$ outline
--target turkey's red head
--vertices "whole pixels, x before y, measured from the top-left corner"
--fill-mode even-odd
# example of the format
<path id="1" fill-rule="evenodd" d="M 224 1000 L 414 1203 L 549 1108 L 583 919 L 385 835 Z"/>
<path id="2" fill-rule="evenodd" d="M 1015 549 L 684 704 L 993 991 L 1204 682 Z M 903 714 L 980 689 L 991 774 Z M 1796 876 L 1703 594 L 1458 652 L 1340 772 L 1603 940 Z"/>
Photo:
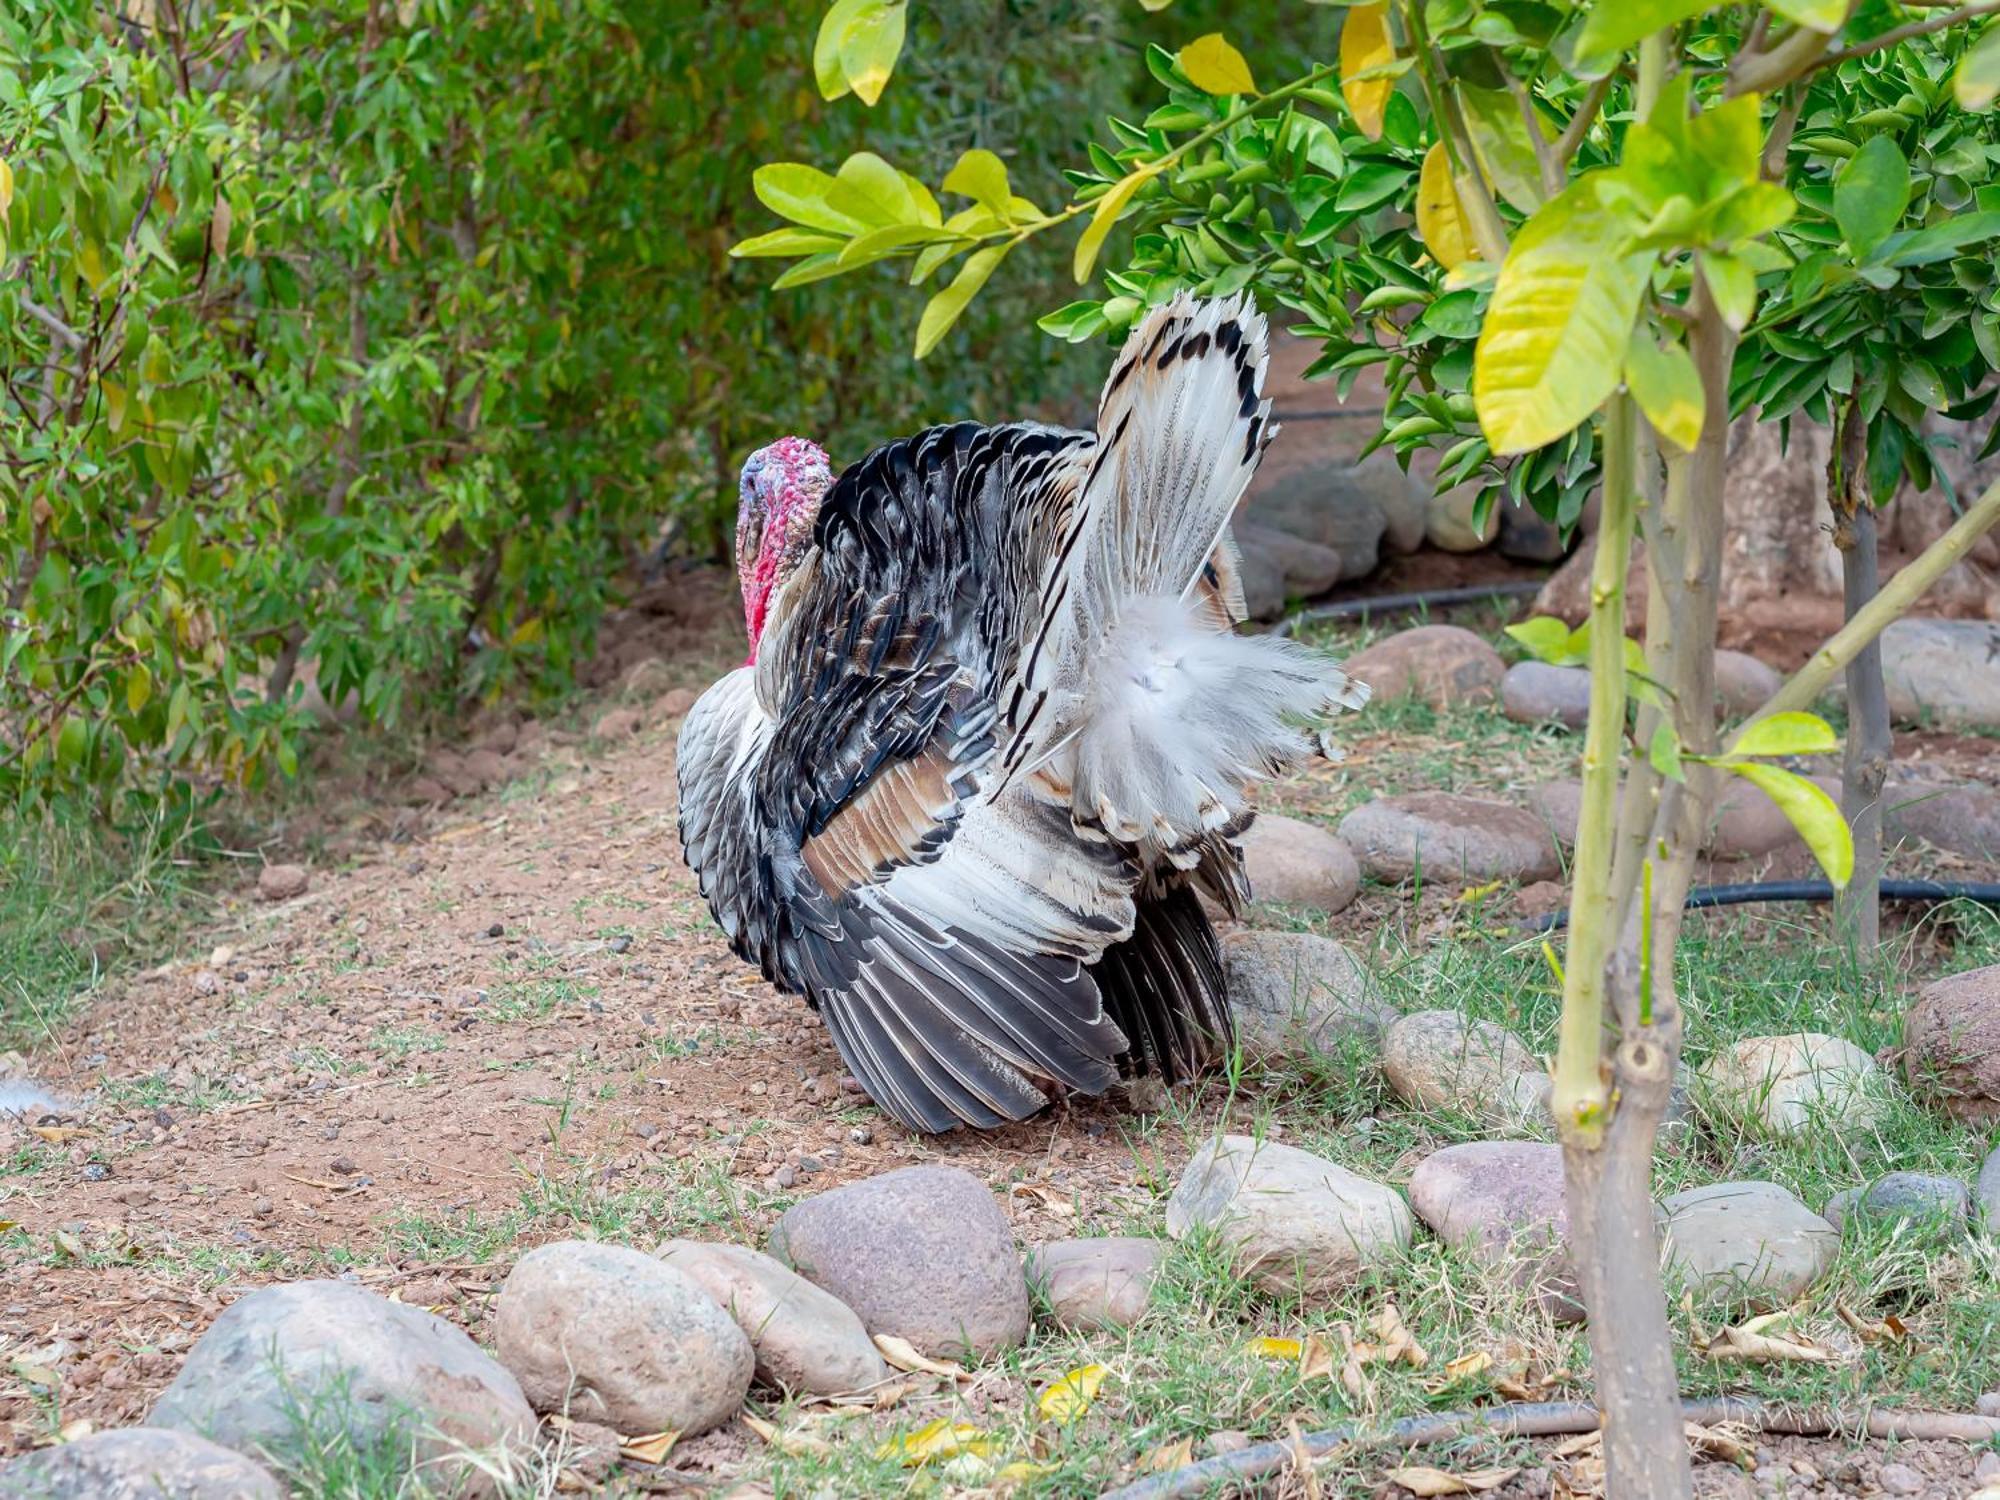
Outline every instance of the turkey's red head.
<path id="1" fill-rule="evenodd" d="M 750 643 L 749 663 L 755 662 L 771 596 L 808 550 L 819 505 L 834 480 L 828 455 L 812 441 L 789 436 L 760 449 L 747 460 L 741 474 L 739 515 L 736 534 L 736 560 Z"/>

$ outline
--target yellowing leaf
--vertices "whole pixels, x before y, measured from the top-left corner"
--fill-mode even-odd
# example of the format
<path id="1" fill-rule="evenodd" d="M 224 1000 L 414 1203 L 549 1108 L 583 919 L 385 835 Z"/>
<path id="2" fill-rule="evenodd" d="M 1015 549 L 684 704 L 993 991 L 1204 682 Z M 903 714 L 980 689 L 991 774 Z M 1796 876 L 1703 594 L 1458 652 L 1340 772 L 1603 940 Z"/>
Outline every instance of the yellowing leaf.
<path id="1" fill-rule="evenodd" d="M 1007 252 L 1010 245 L 1003 243 L 977 250 L 967 257 L 950 283 L 931 297 L 921 316 L 916 339 L 915 354 L 920 360 L 931 351 L 955 322 Z"/>
<path id="2" fill-rule="evenodd" d="M 1456 87 L 1477 165 L 1499 195 L 1520 213 L 1532 215 L 1545 200 L 1537 154 L 1515 95 L 1504 89 L 1485 89 L 1462 82 Z M 1552 140 L 1560 134 L 1560 127 L 1538 108 L 1544 140 Z"/>
<path id="3" fill-rule="evenodd" d="M 1487 1351 L 1479 1350 L 1450 1361 L 1445 1364 L 1437 1377 L 1426 1383 L 1426 1390 L 1435 1393 L 1482 1374 L 1491 1369 L 1494 1363 L 1493 1356 Z"/>
<path id="4" fill-rule="evenodd" d="M 1079 240 L 1074 254 L 1073 271 L 1077 283 L 1082 283 L 1087 280 L 1103 242 L 1136 191 L 1153 173 L 1143 168 L 1121 179 L 1099 200 L 1090 223 Z"/>
<path id="5" fill-rule="evenodd" d="M 873 1341 L 883 1358 L 894 1367 L 905 1371 L 942 1375 L 956 1379 L 967 1374 L 962 1366 L 951 1362 L 932 1359 L 919 1352 L 907 1340 L 895 1335 L 878 1334 L 873 1336 Z"/>
<path id="6" fill-rule="evenodd" d="M 867 105 L 874 106 L 892 73 L 905 39 L 906 0 L 837 0 L 824 16 L 815 43 L 813 59 L 815 80 L 823 98 L 833 100 L 851 90 Z"/>
<path id="7" fill-rule="evenodd" d="M 1850 0 L 1765 0 L 1766 6 L 1780 16 L 1808 29 L 1830 34 L 1840 29 L 1850 8 Z"/>
<path id="8" fill-rule="evenodd" d="M 1341 91 L 1358 126 L 1370 140 L 1380 139 L 1387 102 L 1395 82 L 1389 77 L 1364 78 L 1359 75 L 1392 62 L 1395 56 L 1388 32 L 1386 3 L 1377 2 L 1356 6 L 1348 11 L 1340 34 L 1340 61 Z"/>
<path id="9" fill-rule="evenodd" d="M 834 1450 L 830 1443 L 810 1434 L 779 1429 L 775 1424 L 746 1410 L 739 1416 L 744 1425 L 767 1444 L 783 1452 L 799 1456 L 831 1454 Z"/>
<path id="10" fill-rule="evenodd" d="M 1137 1465 L 1140 1472 L 1155 1473 L 1168 1473 L 1193 1463 L 1193 1441 L 1191 1437 L 1184 1436 L 1158 1446 L 1141 1457 Z"/>
<path id="11" fill-rule="evenodd" d="M 14 193 L 14 173 L 4 157 L 0 157 L 0 219 L 3 219 L 10 208 Z M 5 226 L 0 223 L 0 234 L 4 234 Z"/>
<path id="12" fill-rule="evenodd" d="M 233 210 L 227 198 L 217 194 L 209 226 L 209 242 L 212 253 L 218 259 L 226 258 L 230 233 L 233 225 Z"/>
<path id="13" fill-rule="evenodd" d="M 1244 56 L 1219 33 L 1209 33 L 1185 45 L 1178 56 L 1181 69 L 1195 86 L 1212 95 L 1225 96 L 1257 93 L 1253 77 Z"/>
<path id="14" fill-rule="evenodd" d="M 1044 1389 L 1038 1399 L 1038 1408 L 1043 1418 L 1061 1424 L 1067 1424 L 1083 1414 L 1094 1401 L 1107 1374 L 1107 1368 L 1100 1364 L 1092 1364 L 1069 1371 Z"/>
<path id="15" fill-rule="evenodd" d="M 1729 746 L 1731 756 L 1771 756 L 1827 753 L 1839 749 L 1839 741 L 1831 726 L 1818 716 L 1809 713 L 1793 711 L 1773 714 L 1749 724 Z"/>
<path id="16" fill-rule="evenodd" d="M 1012 1487 L 1051 1472 L 1054 1466 L 1023 1460 L 1017 1460 L 1000 1467 L 992 1476 L 993 1483 L 1005 1487 Z"/>
<path id="17" fill-rule="evenodd" d="M 1450 159 L 1442 140 L 1432 143 L 1425 156 L 1420 173 L 1416 209 L 1417 228 L 1431 259 L 1450 272 L 1478 254 L 1465 223 L 1457 193 L 1452 180 Z"/>
<path id="18" fill-rule="evenodd" d="M 1654 261 L 1654 252 L 1632 249 L 1633 225 L 1623 212 L 1600 200 L 1600 173 L 1582 178 L 1544 205 L 1518 234 L 1497 279 L 1475 351 L 1473 393 L 1478 417 L 1493 453 L 1504 456 L 1531 451 L 1564 436 L 1595 413 L 1620 380 L 1636 314 Z"/>
<path id="19" fill-rule="evenodd" d="M 1625 379 L 1631 394 L 1658 433 L 1683 452 L 1691 452 L 1699 441 L 1705 418 L 1705 395 L 1698 370 L 1686 349 L 1675 341 L 1661 347 L 1644 328 L 1635 330 L 1626 354 Z"/>
<path id="20" fill-rule="evenodd" d="M 1386 1477 L 1393 1483 L 1420 1497 L 1434 1497 L 1474 1493 L 1497 1488 L 1518 1474 L 1519 1468 L 1492 1468 L 1456 1474 L 1429 1466 L 1410 1466 L 1390 1470 Z"/>
<path id="21" fill-rule="evenodd" d="M 2000 92 L 2000 27 L 1988 28 L 1966 53 L 1952 80 L 1958 104 L 1969 110 L 1984 110 Z M 0 203 L 4 203 L 5 192 L 0 190 Z"/>
<path id="22" fill-rule="evenodd" d="M 90 1133 L 88 1127 L 76 1126 L 31 1126 L 29 1131 L 42 1141 L 53 1144 L 61 1144 Z"/>
<path id="23" fill-rule="evenodd" d="M 129 712 L 136 714 L 145 706 L 152 694 L 152 679 L 150 671 L 144 663 L 137 663 L 126 679 L 125 695 Z"/>
<path id="24" fill-rule="evenodd" d="M 621 1439 L 619 1450 L 621 1455 L 636 1462 L 653 1465 L 662 1463 L 675 1445 L 680 1435 L 679 1431 L 671 1429 L 649 1434 Z"/>
<path id="25" fill-rule="evenodd" d="M 1249 1340 L 1244 1347 L 1246 1352 L 1263 1357 L 1291 1361 L 1299 1360 L 1304 1347 L 1298 1339 L 1271 1337 L 1257 1337 Z"/>
<path id="26" fill-rule="evenodd" d="M 906 1466 L 918 1466 L 935 1459 L 967 1454 L 983 1457 L 990 1455 L 992 1444 L 987 1434 L 978 1427 L 941 1418 L 930 1423 L 913 1433 L 900 1436 L 881 1445 L 876 1452 L 877 1458 L 893 1459 Z"/>
<path id="27" fill-rule="evenodd" d="M 1821 787 L 1787 770 L 1763 762 L 1726 760 L 1719 762 L 1724 769 L 1753 783 L 1766 793 L 1801 836 L 1835 889 L 1844 889 L 1852 877 L 1854 857 L 1851 831 L 1839 807 Z"/>

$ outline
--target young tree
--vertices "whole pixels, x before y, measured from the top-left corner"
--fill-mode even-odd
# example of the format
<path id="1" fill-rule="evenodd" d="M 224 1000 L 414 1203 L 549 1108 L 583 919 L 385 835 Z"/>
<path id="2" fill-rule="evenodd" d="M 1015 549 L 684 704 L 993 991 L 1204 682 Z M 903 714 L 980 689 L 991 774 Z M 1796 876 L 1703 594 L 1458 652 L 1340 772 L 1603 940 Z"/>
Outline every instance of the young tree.
<path id="1" fill-rule="evenodd" d="M 1715 6 L 1704 0 L 1393 0 L 1339 8 L 1338 55 L 1262 90 L 1242 52 L 1218 34 L 1149 57 L 1166 101 L 1141 122 L 1110 121 L 1114 146 L 1092 144 L 1066 204 L 1047 212 L 1019 194 L 998 157 L 968 152 L 941 186 L 969 202 L 948 217 L 925 186 L 866 152 L 829 173 L 787 163 L 757 173 L 759 197 L 794 225 L 736 247 L 740 255 L 802 256 L 787 277 L 806 280 L 899 259 L 918 285 L 940 279 L 919 320 L 918 352 L 929 350 L 1006 257 L 1031 239 L 1078 220 L 1073 270 L 1085 282 L 1121 218 L 1136 225 L 1129 260 L 1104 276 L 1108 293 L 1051 313 L 1042 326 L 1069 339 L 1124 331 L 1146 307 L 1187 286 L 1217 295 L 1252 286 L 1325 346 L 1313 370 L 1349 385 L 1364 365 L 1383 364 L 1389 399 L 1380 440 L 1404 456 L 1435 449 L 1440 487 L 1480 480 L 1483 504 L 1526 503 L 1567 527 L 1594 490 L 1602 501 L 1587 624 L 1534 621 L 1517 632 L 1532 651 L 1590 664 L 1592 688 L 1552 1108 L 1564 1150 L 1572 1252 L 1587 1306 L 1610 1493 L 1647 1500 L 1690 1491 L 1649 1192 L 1653 1143 L 1673 1086 L 1683 1030 L 1675 960 L 1684 903 L 1725 776 L 1753 781 L 1793 819 L 1836 886 L 1849 883 L 1854 843 L 1831 798 L 1774 760 L 1838 747 L 1830 727 L 1806 711 L 1839 674 L 1856 669 L 1854 785 L 1877 784 L 1884 750 L 1866 696 L 1866 650 L 2000 515 L 2000 486 L 1979 497 L 1941 540 L 1878 589 L 1866 563 L 1873 504 L 1904 477 L 1931 482 L 1924 413 L 1981 410 L 2000 341 L 1991 241 L 2000 236 L 2000 199 L 1990 195 L 1985 108 L 2000 83 L 2000 0 L 1944 8 L 1833 0 Z M 1833 497 L 1852 540 L 1848 622 L 1751 720 L 1725 737 L 1717 725 L 1714 667 L 1729 423 L 1753 407 L 1765 422 L 1807 416 L 1835 427 Z M 902 0 L 838 0 L 819 29 L 814 66 L 822 91 L 879 92 L 900 49 Z M 1635 540 L 1644 540 L 1645 636 L 1625 639 L 1625 590 Z"/>

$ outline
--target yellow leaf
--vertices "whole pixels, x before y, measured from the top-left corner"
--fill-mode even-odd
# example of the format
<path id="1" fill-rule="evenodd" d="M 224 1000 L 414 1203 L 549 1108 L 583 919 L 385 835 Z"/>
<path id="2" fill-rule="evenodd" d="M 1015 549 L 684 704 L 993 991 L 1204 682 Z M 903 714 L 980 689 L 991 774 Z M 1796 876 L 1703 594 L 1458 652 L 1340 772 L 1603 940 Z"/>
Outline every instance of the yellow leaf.
<path id="1" fill-rule="evenodd" d="M 1519 1473 L 1519 1468 L 1487 1469 L 1458 1474 L 1427 1466 L 1411 1466 L 1390 1470 L 1386 1477 L 1393 1483 L 1421 1497 L 1432 1497 L 1474 1493 L 1497 1488 Z"/>
<path id="2" fill-rule="evenodd" d="M 1442 140 L 1433 143 L 1426 153 L 1420 173 L 1416 212 L 1419 235 L 1432 258 L 1447 271 L 1454 270 L 1465 261 L 1477 257 L 1478 252 L 1467 230 L 1452 177 L 1449 156 Z"/>
<path id="3" fill-rule="evenodd" d="M 1107 1373 L 1106 1367 L 1100 1364 L 1092 1364 L 1069 1371 L 1044 1389 L 1038 1399 L 1038 1408 L 1043 1418 L 1061 1424 L 1067 1424 L 1083 1414 L 1095 1399 Z"/>
<path id="4" fill-rule="evenodd" d="M 1458 894 L 1455 899 L 1463 904 L 1479 901 L 1501 889 L 1505 882 L 1497 880 L 1466 888 Z"/>
<path id="5" fill-rule="evenodd" d="M 1843 890 L 1852 878 L 1854 862 L 1853 834 L 1838 804 L 1819 785 L 1778 766 L 1755 761 L 1727 760 L 1720 762 L 1723 769 L 1756 785 L 1780 810 L 1807 845 L 1834 888 Z"/>
<path id="6" fill-rule="evenodd" d="M 1486 1372 L 1494 1365 L 1493 1355 L 1483 1350 L 1479 1350 L 1446 1363 L 1438 1380 L 1430 1384 L 1439 1389 Z"/>
<path id="7" fill-rule="evenodd" d="M 1246 1352 L 1263 1357 L 1291 1361 L 1299 1360 L 1304 1347 L 1298 1339 L 1270 1337 L 1255 1337 L 1244 1345 Z"/>
<path id="8" fill-rule="evenodd" d="M 530 617 L 517 625 L 510 635 L 509 640 L 510 645 L 519 646 L 530 644 L 540 639 L 543 632 L 543 623 L 540 617 Z"/>
<path id="9" fill-rule="evenodd" d="M 1387 77 L 1365 78 L 1357 76 L 1395 60 L 1387 26 L 1387 5 L 1379 1 L 1350 8 L 1340 34 L 1341 91 L 1358 126 L 1370 140 L 1380 139 L 1387 102 L 1395 81 Z"/>
<path id="10" fill-rule="evenodd" d="M 1053 1466 L 1024 1460 L 1016 1460 L 1001 1467 L 991 1476 L 996 1485 L 1011 1487 L 1053 1471 Z"/>
<path id="11" fill-rule="evenodd" d="M 836 0 L 823 17 L 815 42 L 813 60 L 816 85 L 824 99 L 835 100 L 851 90 L 869 106 L 875 105 L 892 72 L 903 45 L 907 9 L 906 0 Z"/>
<path id="12" fill-rule="evenodd" d="M 1683 452 L 1692 452 L 1699 440 L 1705 419 L 1705 394 L 1699 373 L 1688 351 L 1677 342 L 1659 345 L 1643 327 L 1635 329 L 1626 355 L 1625 378 L 1628 389 L 1658 433 Z"/>
<path id="13" fill-rule="evenodd" d="M 136 714 L 146 705 L 152 694 L 152 677 L 145 663 L 137 663 L 127 677 L 125 694 L 129 712 Z"/>
<path id="14" fill-rule="evenodd" d="M 967 1374 L 962 1366 L 951 1362 L 931 1359 L 921 1353 L 905 1339 L 895 1335 L 879 1334 L 873 1336 L 873 1341 L 883 1358 L 894 1367 L 905 1371 L 927 1373 L 957 1378 Z"/>
<path id="15" fill-rule="evenodd" d="M 1193 1438 L 1184 1436 L 1153 1448 L 1139 1460 L 1137 1467 L 1141 1472 L 1158 1473 L 1171 1472 L 1193 1463 Z"/>
<path id="16" fill-rule="evenodd" d="M 43 1141 L 54 1144 L 62 1144 L 74 1138 L 90 1134 L 88 1127 L 74 1126 L 30 1126 L 31 1133 Z"/>
<path id="17" fill-rule="evenodd" d="M 824 1440 L 808 1434 L 781 1430 L 773 1423 L 745 1410 L 740 1417 L 745 1426 L 767 1444 L 783 1452 L 799 1456 L 832 1454 L 833 1446 Z"/>
<path id="18" fill-rule="evenodd" d="M 876 1458 L 893 1459 L 905 1466 L 918 1466 L 938 1458 L 948 1458 L 966 1454 L 982 1457 L 989 1455 L 993 1445 L 987 1434 L 976 1426 L 940 1418 L 910 1434 L 902 1435 L 883 1444 L 877 1449 Z"/>
<path id="19" fill-rule="evenodd" d="M 1219 33 L 1209 33 L 1184 46 L 1179 53 L 1180 68 L 1194 85 L 1210 95 L 1225 96 L 1257 93 L 1248 64 L 1242 54 Z"/>
<path id="20" fill-rule="evenodd" d="M 650 1434 L 623 1438 L 618 1449 L 621 1455 L 636 1462 L 652 1465 L 661 1464 L 675 1445 L 680 1434 L 677 1430 L 670 1429 Z"/>
<path id="21" fill-rule="evenodd" d="M 14 173 L 5 158 L 0 158 L 0 218 L 3 218 L 10 208 L 14 192 Z M 0 224 L 0 233 L 4 233 L 4 224 Z"/>
<path id="22" fill-rule="evenodd" d="M 1115 183 L 1099 201 L 1090 224 L 1079 239 L 1074 256 L 1073 269 L 1075 279 L 1079 284 L 1087 281 L 1100 249 L 1111 229 L 1141 184 L 1153 174 L 1143 167 Z"/>

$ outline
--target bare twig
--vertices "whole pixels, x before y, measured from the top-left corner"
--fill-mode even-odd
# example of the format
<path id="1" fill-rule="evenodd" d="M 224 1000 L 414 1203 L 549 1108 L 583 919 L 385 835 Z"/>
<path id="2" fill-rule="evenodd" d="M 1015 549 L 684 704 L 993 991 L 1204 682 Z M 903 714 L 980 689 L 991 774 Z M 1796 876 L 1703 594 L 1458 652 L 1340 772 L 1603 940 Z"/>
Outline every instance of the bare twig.
<path id="1" fill-rule="evenodd" d="M 17 299 L 19 304 L 31 317 L 44 326 L 60 343 L 73 352 L 81 350 L 85 343 L 84 338 L 55 313 L 24 295 Z"/>
<path id="2" fill-rule="evenodd" d="M 1553 153 L 1558 172 L 1566 170 L 1598 116 L 1618 75 L 1616 70 L 1593 82 L 1569 123 L 1554 142 Z"/>

